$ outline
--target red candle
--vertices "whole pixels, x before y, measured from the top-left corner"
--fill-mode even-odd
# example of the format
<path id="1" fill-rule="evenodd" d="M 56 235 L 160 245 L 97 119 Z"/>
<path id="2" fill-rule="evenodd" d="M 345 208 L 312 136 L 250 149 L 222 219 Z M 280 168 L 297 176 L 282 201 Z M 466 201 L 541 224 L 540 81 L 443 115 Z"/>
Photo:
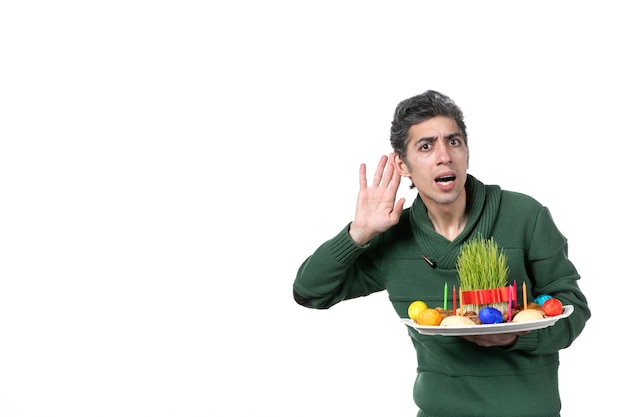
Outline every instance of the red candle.
<path id="1" fill-rule="evenodd" d="M 510 285 L 509 286 L 508 308 L 508 322 L 510 322 L 511 321 L 512 309 L 513 288 L 511 285 Z"/>
<path id="2" fill-rule="evenodd" d="M 457 287 L 453 286 L 452 294 L 453 300 L 453 311 L 456 316 L 457 313 L 457 301 L 456 288 Z"/>
<path id="3" fill-rule="evenodd" d="M 514 281 L 514 308 L 517 309 L 518 309 L 518 305 L 517 290 L 517 284 L 515 279 Z"/>

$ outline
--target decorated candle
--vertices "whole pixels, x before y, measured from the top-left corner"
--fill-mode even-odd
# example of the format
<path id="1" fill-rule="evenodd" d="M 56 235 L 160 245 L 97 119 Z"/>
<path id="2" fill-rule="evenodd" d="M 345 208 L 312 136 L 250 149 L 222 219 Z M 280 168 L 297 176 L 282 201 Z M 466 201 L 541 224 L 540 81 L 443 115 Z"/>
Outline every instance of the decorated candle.
<path id="1" fill-rule="evenodd" d="M 457 308 L 457 301 L 456 286 L 453 286 L 452 294 L 453 300 L 453 308 L 454 314 L 456 314 Z"/>
<path id="2" fill-rule="evenodd" d="M 513 286 L 509 285 L 509 289 L 508 306 L 508 312 L 507 321 L 509 321 L 510 323 L 512 316 L 512 308 L 513 290 Z"/>

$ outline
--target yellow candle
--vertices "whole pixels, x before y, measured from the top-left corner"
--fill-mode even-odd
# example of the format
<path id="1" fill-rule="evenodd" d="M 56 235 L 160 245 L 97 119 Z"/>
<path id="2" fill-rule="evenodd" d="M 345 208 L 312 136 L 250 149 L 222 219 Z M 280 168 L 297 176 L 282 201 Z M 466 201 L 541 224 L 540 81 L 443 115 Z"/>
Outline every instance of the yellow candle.
<path id="1" fill-rule="evenodd" d="M 527 309 L 527 291 L 526 284 L 527 283 L 523 282 L 523 302 L 524 310 Z"/>

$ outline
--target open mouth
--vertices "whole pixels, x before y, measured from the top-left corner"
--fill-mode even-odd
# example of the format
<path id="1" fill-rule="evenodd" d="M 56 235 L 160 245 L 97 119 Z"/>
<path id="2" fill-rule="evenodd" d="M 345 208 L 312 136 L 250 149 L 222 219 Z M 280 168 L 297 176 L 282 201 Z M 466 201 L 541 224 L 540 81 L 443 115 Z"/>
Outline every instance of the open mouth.
<path id="1" fill-rule="evenodd" d="M 448 184 L 452 182 L 456 179 L 456 176 L 454 175 L 445 175 L 435 179 L 436 182 L 440 184 Z"/>

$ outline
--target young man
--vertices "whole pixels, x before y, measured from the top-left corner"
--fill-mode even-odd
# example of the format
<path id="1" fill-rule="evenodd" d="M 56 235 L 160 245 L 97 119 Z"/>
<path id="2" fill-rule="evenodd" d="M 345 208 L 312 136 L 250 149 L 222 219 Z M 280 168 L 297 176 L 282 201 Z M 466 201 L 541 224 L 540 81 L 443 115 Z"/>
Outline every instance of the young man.
<path id="1" fill-rule="evenodd" d="M 429 91 L 403 101 L 397 106 L 391 128 L 392 155 L 381 158 L 371 184 L 367 185 L 366 166 L 360 166 L 360 187 L 355 218 L 334 237 L 322 244 L 299 268 L 293 287 L 295 301 L 306 307 L 326 309 L 341 301 L 386 290 L 398 316 L 408 318 L 408 306 L 415 300 L 423 300 L 430 306 L 441 306 L 443 284 L 460 286 L 455 264 L 464 241 L 480 236 L 493 239 L 506 255 L 510 284 L 515 280 L 519 292 L 525 283 L 529 299 L 547 293 L 575 309 L 570 316 L 547 328 L 523 332 L 459 337 L 423 335 L 411 328 L 407 328 L 417 354 L 418 371 L 414 387 L 414 398 L 420 417 L 503 417 L 508 416 L 559 417 L 561 407 L 558 383 L 559 351 L 569 346 L 582 331 L 590 315 L 588 304 L 577 283 L 580 277 L 568 256 L 567 242 L 554 223 L 548 209 L 529 196 L 504 190 L 495 185 L 486 185 L 467 173 L 469 160 L 466 129 L 462 111 L 449 97 L 434 91 Z M 409 177 L 418 194 L 411 207 L 403 210 L 404 199 L 395 200 L 401 177 Z"/>

